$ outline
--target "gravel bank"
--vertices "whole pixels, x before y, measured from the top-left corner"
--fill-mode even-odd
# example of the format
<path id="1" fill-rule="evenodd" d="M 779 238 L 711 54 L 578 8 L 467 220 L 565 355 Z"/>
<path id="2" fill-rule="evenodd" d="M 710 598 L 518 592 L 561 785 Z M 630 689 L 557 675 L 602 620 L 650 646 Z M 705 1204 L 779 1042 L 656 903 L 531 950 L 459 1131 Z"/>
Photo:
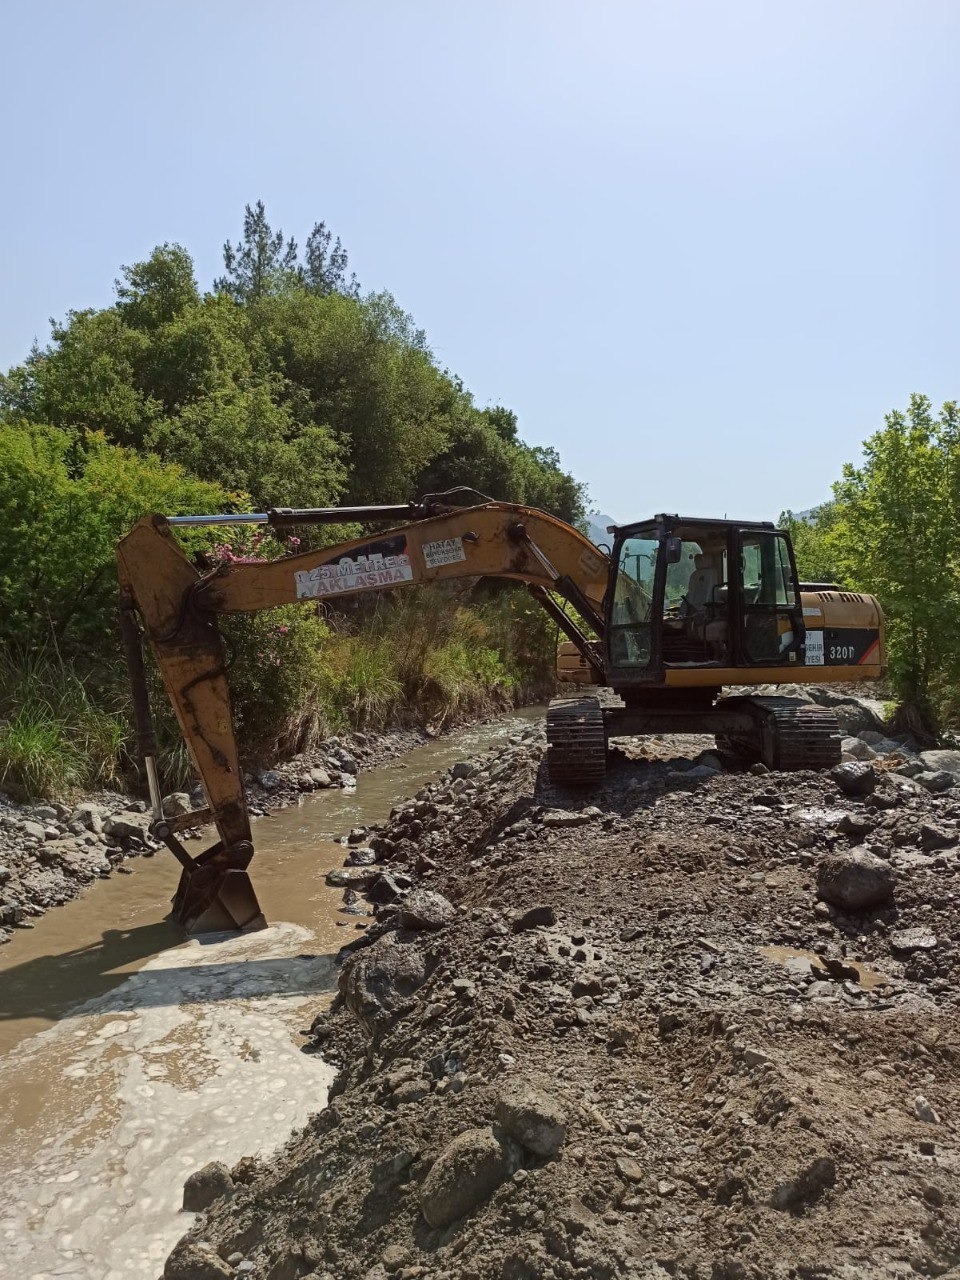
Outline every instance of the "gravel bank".
<path id="1" fill-rule="evenodd" d="M 831 775 L 725 772 L 711 753 L 682 757 L 667 739 L 620 755 L 604 788 L 587 796 L 550 788 L 536 729 L 481 762 L 464 762 L 398 810 L 381 830 L 355 832 L 343 876 L 346 912 L 369 911 L 367 932 L 342 955 L 338 998 L 304 1041 L 340 1070 L 328 1106 L 273 1159 L 220 1171 L 208 1209 L 165 1264 L 164 1280 L 208 1280 L 241 1274 L 273 1280 L 516 1280 L 683 1276 L 698 1280 L 821 1280 L 955 1274 L 960 1261 L 958 1102 L 958 941 L 960 805 L 950 783 L 928 777 L 960 766 L 956 753 L 928 761 L 872 727 L 846 742 L 846 763 Z"/>
<path id="2" fill-rule="evenodd" d="M 125 871 L 128 858 L 153 855 L 163 847 L 148 834 L 151 817 L 145 800 L 114 792 L 103 791 L 69 803 L 19 804 L 0 792 L 0 944 L 9 941 L 14 928 L 31 928 L 31 921 L 49 909 L 73 899 L 95 880 Z M 373 768 L 430 740 L 424 731 L 400 730 L 381 734 L 353 734 L 327 740 L 314 749 L 270 769 L 245 776 L 252 813 L 255 817 L 300 802 L 306 794 L 324 787 L 353 787 L 356 772 Z M 204 806 L 203 792 L 175 793 L 165 799 L 165 810 L 172 815 Z"/>

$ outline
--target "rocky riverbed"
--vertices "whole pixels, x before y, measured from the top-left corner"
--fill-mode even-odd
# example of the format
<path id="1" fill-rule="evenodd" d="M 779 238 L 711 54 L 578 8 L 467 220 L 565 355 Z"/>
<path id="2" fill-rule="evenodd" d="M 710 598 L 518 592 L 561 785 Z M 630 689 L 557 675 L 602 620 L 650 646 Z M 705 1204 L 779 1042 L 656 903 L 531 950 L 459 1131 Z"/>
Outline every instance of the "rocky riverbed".
<path id="1" fill-rule="evenodd" d="M 152 816 L 144 799 L 104 790 L 81 800 L 22 805 L 0 792 L 0 944 L 9 941 L 13 929 L 27 927 L 46 910 L 71 900 L 97 879 L 124 872 L 127 859 L 153 855 L 163 847 L 148 834 Z M 256 817 L 299 802 L 306 794 L 328 787 L 352 788 L 358 771 L 373 768 L 429 740 L 427 733 L 416 730 L 399 730 L 383 734 L 357 733 L 329 739 L 310 751 L 269 769 L 261 769 L 245 776 L 251 812 Z M 170 816 L 202 808 L 206 802 L 201 790 L 174 793 L 164 798 L 165 812 Z"/>
<path id="2" fill-rule="evenodd" d="M 535 729 L 482 761 L 464 761 L 398 809 L 381 829 L 353 831 L 340 883 L 346 913 L 366 913 L 367 929 L 341 955 L 338 998 L 304 1035 L 304 1052 L 318 1052 L 339 1071 L 329 1102 L 276 1158 L 208 1168 L 189 1182 L 185 1198 L 203 1213 L 165 1265 L 164 1280 L 211 1280 L 240 1274 L 272 1280 L 514 1280 L 682 1276 L 704 1280 L 829 1279 L 954 1274 L 960 1265 L 957 926 L 960 903 L 960 753 L 925 754 L 886 738 L 870 706 L 848 703 L 844 763 L 830 774 L 727 771 L 712 752 L 673 740 L 625 744 L 604 786 L 588 795 L 552 788 L 545 777 L 545 743 Z"/>

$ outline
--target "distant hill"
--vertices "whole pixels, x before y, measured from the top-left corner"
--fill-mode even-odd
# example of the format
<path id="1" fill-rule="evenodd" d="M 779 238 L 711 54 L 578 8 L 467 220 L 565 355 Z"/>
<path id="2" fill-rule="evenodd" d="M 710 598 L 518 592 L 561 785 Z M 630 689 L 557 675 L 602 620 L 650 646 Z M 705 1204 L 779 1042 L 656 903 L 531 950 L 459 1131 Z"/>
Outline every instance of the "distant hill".
<path id="1" fill-rule="evenodd" d="M 613 517 L 599 512 L 593 512 L 586 515 L 588 537 L 597 545 L 604 543 L 611 546 L 613 536 L 606 532 L 608 526 L 618 523 Z"/>

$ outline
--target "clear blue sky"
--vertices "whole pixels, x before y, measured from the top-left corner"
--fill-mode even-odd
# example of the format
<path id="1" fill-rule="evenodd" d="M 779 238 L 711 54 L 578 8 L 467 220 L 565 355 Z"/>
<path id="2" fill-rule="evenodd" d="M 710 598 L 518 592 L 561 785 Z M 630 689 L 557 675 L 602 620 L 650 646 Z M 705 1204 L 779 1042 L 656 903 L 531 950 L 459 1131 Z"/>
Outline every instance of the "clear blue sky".
<path id="1" fill-rule="evenodd" d="M 217 271 L 223 238 L 237 236 L 245 203 L 264 198 L 272 222 L 301 239 L 319 218 L 341 235 L 364 288 L 389 288 L 425 329 L 439 358 L 462 377 L 480 404 L 499 401 L 517 410 L 527 440 L 555 445 L 603 510 L 624 521 L 662 509 L 762 518 L 815 504 L 886 411 L 920 389 L 938 401 L 960 395 L 960 76 L 960 7 L 955 0 L 482 0 L 353 0 L 331 3 L 182 0 L 9 0 L 4 12 L 2 256 L 0 263 L 0 366 L 15 364 L 68 308 L 108 304 L 117 270 L 164 241 L 179 241 L 193 253 L 204 286 Z"/>

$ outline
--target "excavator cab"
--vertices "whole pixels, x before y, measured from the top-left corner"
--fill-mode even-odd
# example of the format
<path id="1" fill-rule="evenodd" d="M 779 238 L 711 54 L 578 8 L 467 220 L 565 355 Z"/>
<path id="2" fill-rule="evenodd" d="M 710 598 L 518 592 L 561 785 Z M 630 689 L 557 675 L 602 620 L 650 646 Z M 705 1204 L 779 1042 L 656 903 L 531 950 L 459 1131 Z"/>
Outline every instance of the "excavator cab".
<path id="1" fill-rule="evenodd" d="M 802 658 L 805 637 L 800 593 L 790 539 L 771 524 L 708 520 L 661 515 L 652 520 L 617 528 L 612 557 L 614 567 L 606 600 L 605 661 L 609 683 L 617 689 L 690 682 L 691 673 L 704 671 L 703 687 L 731 682 L 729 673 L 743 668 L 797 664 Z M 677 682 L 674 675 L 684 673 L 688 678 Z"/>

